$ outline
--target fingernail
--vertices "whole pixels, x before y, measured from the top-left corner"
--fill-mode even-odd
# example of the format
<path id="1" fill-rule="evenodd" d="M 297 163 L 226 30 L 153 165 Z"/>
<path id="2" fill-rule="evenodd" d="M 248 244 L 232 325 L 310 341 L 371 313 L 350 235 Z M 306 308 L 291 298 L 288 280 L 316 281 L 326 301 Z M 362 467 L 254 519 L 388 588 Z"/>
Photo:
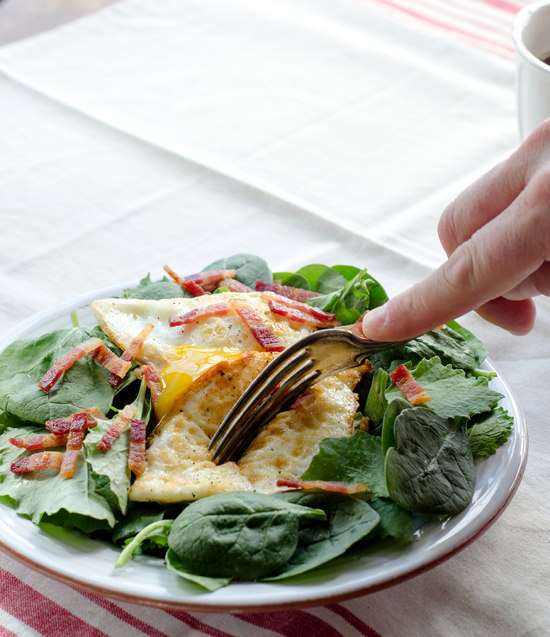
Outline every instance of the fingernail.
<path id="1" fill-rule="evenodd" d="M 362 330 L 367 337 L 375 333 L 385 325 L 387 314 L 385 306 L 381 306 L 366 313 L 363 319 Z"/>

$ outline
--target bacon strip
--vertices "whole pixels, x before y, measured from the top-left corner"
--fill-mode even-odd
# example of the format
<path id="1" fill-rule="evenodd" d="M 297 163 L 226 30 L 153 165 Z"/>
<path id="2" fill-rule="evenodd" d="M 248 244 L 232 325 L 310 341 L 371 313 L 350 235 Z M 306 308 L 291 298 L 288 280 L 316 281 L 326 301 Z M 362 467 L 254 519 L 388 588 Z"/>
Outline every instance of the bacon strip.
<path id="1" fill-rule="evenodd" d="M 165 265 L 164 269 L 168 274 L 174 281 L 176 283 L 185 289 L 194 296 L 199 296 L 210 293 L 205 290 L 198 283 L 190 279 L 185 278 L 181 277 L 174 272 L 169 266 Z"/>
<path id="2" fill-rule="evenodd" d="M 164 388 L 162 379 L 158 371 L 154 367 L 147 365 L 143 365 L 140 369 L 146 384 L 150 391 L 153 406 L 156 406 L 158 398 Z"/>
<path id="3" fill-rule="evenodd" d="M 100 346 L 89 353 L 90 357 L 113 374 L 117 375 L 122 379 L 131 367 L 131 362 L 124 360 L 119 357 L 101 342 Z"/>
<path id="4" fill-rule="evenodd" d="M 225 302 L 220 302 L 203 307 L 194 309 L 180 316 L 169 317 L 169 324 L 171 327 L 178 326 L 195 322 L 202 318 L 225 315 L 232 312 L 232 306 Z"/>
<path id="5" fill-rule="evenodd" d="M 291 299 L 304 302 L 313 297 L 320 296 L 318 293 L 313 291 L 284 285 L 275 282 L 270 283 L 257 280 L 255 286 L 256 291 L 270 291 Z"/>
<path id="6" fill-rule="evenodd" d="M 349 494 L 354 494 L 369 491 L 369 485 L 362 483 L 351 483 L 331 481 L 313 480 L 314 481 L 300 480 L 280 479 L 276 482 L 278 487 L 285 487 L 308 490 L 319 490 Z"/>
<path id="7" fill-rule="evenodd" d="M 36 470 L 48 469 L 49 468 L 59 470 L 63 461 L 63 453 L 47 451 L 45 452 L 37 453 L 22 457 L 13 462 L 10 467 L 12 472 L 18 475 Z"/>
<path id="8" fill-rule="evenodd" d="M 79 456 L 80 455 L 87 425 L 88 414 L 84 413 L 76 414 L 76 416 L 71 424 L 67 440 L 65 453 L 64 453 L 60 471 L 60 476 L 65 479 L 69 479 L 73 477 Z"/>
<path id="9" fill-rule="evenodd" d="M 407 400 L 413 405 L 417 405 L 422 404 L 431 400 L 429 395 L 414 378 L 410 371 L 401 363 L 390 376 L 391 379 L 401 391 Z"/>
<path id="10" fill-rule="evenodd" d="M 52 433 L 53 434 L 43 434 L 24 439 L 19 437 L 9 439 L 9 442 L 13 445 L 17 447 L 32 451 L 38 450 L 46 448 L 62 446 L 66 444 L 68 435 L 66 434 L 57 435 Z"/>
<path id="11" fill-rule="evenodd" d="M 248 307 L 237 305 L 235 309 L 241 318 L 247 325 L 256 341 L 267 351 L 272 352 L 279 352 L 285 349 L 271 329 L 267 326 L 255 312 Z"/>
<path id="12" fill-rule="evenodd" d="M 219 282 L 218 287 L 226 287 L 229 291 L 245 293 L 252 292 L 252 288 L 237 280 L 232 278 L 224 278 Z"/>
<path id="13" fill-rule="evenodd" d="M 128 461 L 128 467 L 137 476 L 141 475 L 145 470 L 146 466 L 145 446 L 146 434 L 146 422 L 141 420 L 131 420 L 130 427 L 130 441 Z"/>
<path id="14" fill-rule="evenodd" d="M 68 434 L 75 420 L 82 423 L 85 428 L 95 427 L 97 424 L 95 418 L 106 418 L 97 407 L 93 407 L 80 412 L 78 412 L 67 417 L 46 421 L 45 426 L 56 435 L 61 435 Z"/>
<path id="15" fill-rule="evenodd" d="M 184 281 L 192 281 L 200 286 L 207 291 L 213 291 L 220 286 L 220 282 L 223 280 L 231 280 L 236 276 L 236 272 L 233 268 L 229 270 L 211 270 L 185 276 Z"/>
<path id="16" fill-rule="evenodd" d="M 137 410 L 136 405 L 126 405 L 119 413 L 100 440 L 97 444 L 97 448 L 104 453 L 108 451 L 130 422 Z"/>
<path id="17" fill-rule="evenodd" d="M 328 327 L 334 325 L 336 319 L 336 315 L 327 313 L 319 309 L 297 301 L 290 301 L 281 297 L 281 300 L 277 299 L 268 299 L 268 306 L 273 313 L 286 318 L 292 321 L 306 324 L 317 327 Z"/>
<path id="18" fill-rule="evenodd" d="M 57 382 L 64 372 L 68 370 L 78 360 L 82 358 L 87 354 L 103 344 L 101 339 L 93 337 L 74 347 L 69 350 L 59 359 L 55 363 L 45 374 L 39 382 L 38 387 L 48 393 Z"/>
<path id="19" fill-rule="evenodd" d="M 127 349 L 121 355 L 120 360 L 132 363 L 140 351 L 146 339 L 154 328 L 154 325 L 148 323 L 144 327 L 137 336 L 137 337 L 133 339 Z M 112 372 L 108 381 L 113 388 L 117 389 L 124 378 Z"/>

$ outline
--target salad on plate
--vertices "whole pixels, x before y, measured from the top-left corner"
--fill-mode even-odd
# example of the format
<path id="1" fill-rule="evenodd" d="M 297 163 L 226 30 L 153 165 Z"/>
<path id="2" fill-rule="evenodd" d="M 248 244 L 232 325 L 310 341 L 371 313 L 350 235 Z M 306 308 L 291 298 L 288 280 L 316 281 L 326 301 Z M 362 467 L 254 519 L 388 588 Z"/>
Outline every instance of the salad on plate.
<path id="1" fill-rule="evenodd" d="M 120 548 L 116 566 L 123 573 L 129 561 L 154 558 L 203 592 L 213 591 L 234 581 L 284 582 L 338 558 L 366 555 L 416 542 L 425 524 L 457 515 L 468 508 L 475 490 L 476 466 L 507 441 L 515 426 L 489 381 L 496 375 L 483 364 L 487 352 L 479 339 L 454 321 L 392 350 L 375 355 L 364 366 L 331 376 L 313 385 L 266 424 L 238 462 L 212 463 L 209 442 L 231 407 L 258 373 L 285 348 L 312 331 L 359 322 L 364 313 L 388 300 L 382 285 L 366 270 L 351 266 L 309 264 L 294 272 L 273 272 L 262 257 L 239 253 L 207 265 L 195 274 L 180 274 L 166 266 L 167 276 L 155 281 L 148 275 L 118 296 L 92 302 L 96 325 L 82 325 L 74 312 L 69 327 L 13 342 L 0 355 L 0 500 L 36 524 L 72 529 Z"/>

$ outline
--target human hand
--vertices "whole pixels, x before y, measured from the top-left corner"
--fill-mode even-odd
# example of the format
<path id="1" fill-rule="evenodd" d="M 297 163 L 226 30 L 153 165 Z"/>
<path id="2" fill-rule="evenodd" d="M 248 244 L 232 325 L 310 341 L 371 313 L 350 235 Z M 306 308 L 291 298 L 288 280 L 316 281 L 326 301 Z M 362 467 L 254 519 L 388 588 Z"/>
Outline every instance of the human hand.
<path id="1" fill-rule="evenodd" d="M 449 259 L 424 280 L 391 299 L 383 306 L 367 313 L 363 320 L 363 331 L 369 338 L 385 341 L 411 338 L 475 309 L 483 318 L 515 334 L 526 334 L 534 324 L 536 310 L 532 297 L 539 294 L 550 295 L 550 118 L 533 132 L 511 156 L 482 177 L 466 190 L 444 211 L 438 226 L 439 237 Z"/>

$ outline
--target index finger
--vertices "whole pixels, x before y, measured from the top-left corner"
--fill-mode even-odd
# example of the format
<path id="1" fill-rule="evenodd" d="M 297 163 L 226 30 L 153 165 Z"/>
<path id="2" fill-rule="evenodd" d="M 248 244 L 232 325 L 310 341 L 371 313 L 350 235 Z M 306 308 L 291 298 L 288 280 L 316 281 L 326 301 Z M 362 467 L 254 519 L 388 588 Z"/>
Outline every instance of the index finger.
<path id="1" fill-rule="evenodd" d="M 379 340 L 397 340 L 416 336 L 497 299 L 523 281 L 540 267 L 550 250 L 550 221 L 548 198 L 542 195 L 540 188 L 548 189 L 547 175 L 545 174 L 525 189 L 510 207 L 476 232 L 453 252 L 447 261 L 424 280 L 392 299 L 384 306 L 368 313 L 364 318 L 363 329 L 367 337 Z"/>

